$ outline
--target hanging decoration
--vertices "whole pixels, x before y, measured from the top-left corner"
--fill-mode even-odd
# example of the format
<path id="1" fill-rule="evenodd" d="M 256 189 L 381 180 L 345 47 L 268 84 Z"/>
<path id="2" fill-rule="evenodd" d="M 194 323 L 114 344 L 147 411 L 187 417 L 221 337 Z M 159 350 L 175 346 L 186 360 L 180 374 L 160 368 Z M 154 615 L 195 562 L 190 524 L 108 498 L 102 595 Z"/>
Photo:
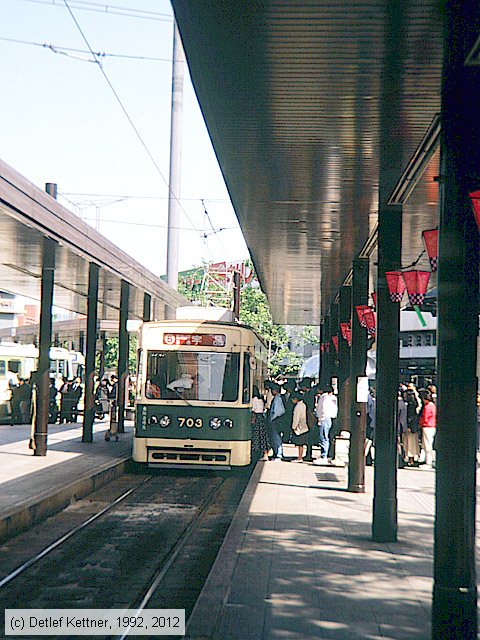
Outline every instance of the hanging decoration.
<path id="1" fill-rule="evenodd" d="M 330 342 L 328 341 L 329 342 L 325 342 L 325 349 L 326 353 L 330 353 Z"/>
<path id="2" fill-rule="evenodd" d="M 477 224 L 477 225 L 480 231 L 480 191 L 477 191 L 469 193 L 470 200 L 471 199 L 473 210 Z"/>
<path id="3" fill-rule="evenodd" d="M 401 302 L 405 291 L 406 287 L 405 281 L 403 277 L 403 273 L 399 271 L 393 271 L 385 273 L 391 300 L 393 302 Z"/>
<path id="4" fill-rule="evenodd" d="M 321 343 L 320 346 L 320 353 L 323 354 L 324 352 L 324 343 Z"/>
<path id="5" fill-rule="evenodd" d="M 403 276 L 406 286 L 410 303 L 412 306 L 424 304 L 424 302 L 430 276 L 430 272 L 424 271 L 411 270 L 403 272 Z"/>
<path id="6" fill-rule="evenodd" d="M 338 335 L 332 335 L 331 340 L 332 341 L 336 351 L 338 354 Z"/>
<path id="7" fill-rule="evenodd" d="M 376 316 L 375 312 L 372 308 L 368 308 L 364 311 L 363 318 L 367 327 L 367 332 L 370 336 L 375 337 L 376 327 Z"/>
<path id="8" fill-rule="evenodd" d="M 364 311 L 371 308 L 367 305 L 358 305 L 360 306 L 356 306 L 356 311 L 358 319 L 360 326 L 364 327 L 365 328 L 367 327 L 366 323 L 364 319 Z"/>
<path id="9" fill-rule="evenodd" d="M 347 341 L 348 348 L 349 347 L 351 347 L 351 322 L 349 321 L 345 323 L 340 323 L 340 327 L 342 335 L 342 338 Z"/>
<path id="10" fill-rule="evenodd" d="M 376 311 L 377 307 L 377 294 L 375 291 L 371 294 L 373 302 L 373 306 Z"/>
<path id="11" fill-rule="evenodd" d="M 437 271 L 438 265 L 438 229 L 432 229 L 430 230 L 426 230 L 422 232 L 423 241 L 428 255 L 432 272 Z"/>

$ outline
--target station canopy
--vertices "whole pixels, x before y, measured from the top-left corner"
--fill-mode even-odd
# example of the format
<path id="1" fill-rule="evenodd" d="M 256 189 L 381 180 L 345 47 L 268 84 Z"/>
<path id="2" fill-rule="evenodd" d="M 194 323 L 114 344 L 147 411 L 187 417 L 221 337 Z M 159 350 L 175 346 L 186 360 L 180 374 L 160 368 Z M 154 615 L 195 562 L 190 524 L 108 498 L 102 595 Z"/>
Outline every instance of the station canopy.
<path id="1" fill-rule="evenodd" d="M 401 144 L 405 170 L 425 154 L 425 139 L 429 140 L 427 169 L 414 178 L 407 172 L 403 184 L 417 185 L 404 204 L 402 265 L 415 261 L 422 250 L 421 230 L 436 227 L 438 196 L 438 116 L 440 105 L 443 18 L 437 0 L 263 0 L 247 2 L 243 0 L 172 0 L 196 93 L 239 221 L 276 322 L 294 324 L 318 324 L 327 311 L 355 258 L 375 236 L 378 207 L 380 118 L 393 78 L 384 72 L 388 56 L 393 57 L 399 114 L 396 141 Z"/>

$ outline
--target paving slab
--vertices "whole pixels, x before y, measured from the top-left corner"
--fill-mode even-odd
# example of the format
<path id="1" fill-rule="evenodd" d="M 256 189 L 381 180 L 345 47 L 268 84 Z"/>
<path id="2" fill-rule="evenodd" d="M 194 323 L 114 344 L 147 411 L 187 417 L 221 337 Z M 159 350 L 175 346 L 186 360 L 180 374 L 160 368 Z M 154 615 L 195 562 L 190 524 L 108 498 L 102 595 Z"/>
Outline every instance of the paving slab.
<path id="1" fill-rule="evenodd" d="M 70 501 L 84 496 L 124 472 L 126 462 L 131 458 L 133 426 L 127 425 L 125 434 L 120 434 L 119 441 L 106 442 L 104 437 L 109 425 L 106 420 L 94 424 L 94 442 L 82 443 L 82 424 L 49 425 L 47 456 L 35 456 L 28 446 L 30 435 L 30 425 L 0 425 L 0 542 L 64 508 Z"/>
<path id="2" fill-rule="evenodd" d="M 306 640 L 310 638 L 334 640 L 426 640 L 430 638 L 430 622 L 433 558 L 434 470 L 404 468 L 398 471 L 398 541 L 394 543 L 378 543 L 371 540 L 373 488 L 373 467 L 366 468 L 366 493 L 360 494 L 347 492 L 347 469 L 340 467 L 320 467 L 305 463 L 258 462 L 221 549 L 187 625 L 187 640 Z"/>

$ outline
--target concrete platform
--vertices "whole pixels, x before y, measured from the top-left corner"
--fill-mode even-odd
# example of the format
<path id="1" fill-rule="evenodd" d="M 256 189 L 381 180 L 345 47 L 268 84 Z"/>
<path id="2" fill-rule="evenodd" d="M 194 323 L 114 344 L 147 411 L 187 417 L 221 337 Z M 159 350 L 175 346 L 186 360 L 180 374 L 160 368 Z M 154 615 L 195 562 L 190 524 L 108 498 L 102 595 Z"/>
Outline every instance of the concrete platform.
<path id="1" fill-rule="evenodd" d="M 434 498 L 434 470 L 407 468 L 398 472 L 399 531 L 398 542 L 386 544 L 371 542 L 371 522 L 373 487 L 373 468 L 367 466 L 367 490 L 365 494 L 354 494 L 346 492 L 347 468 L 280 462 L 259 462 L 187 626 L 187 639 L 192 640 L 299 640 L 320 639 L 337 640 L 358 639 L 426 640 L 430 638 L 430 617 L 432 584 Z"/>
<path id="2" fill-rule="evenodd" d="M 94 423 L 94 443 L 82 443 L 82 424 L 49 425 L 48 448 L 46 457 L 36 457 L 28 447 L 30 432 L 30 425 L 0 425 L 0 542 L 66 507 L 72 499 L 78 499 L 123 473 L 126 463 L 131 457 L 133 428 L 127 424 L 125 434 L 120 434 L 119 441 L 105 442 L 104 436 L 109 424 L 107 420 Z"/>

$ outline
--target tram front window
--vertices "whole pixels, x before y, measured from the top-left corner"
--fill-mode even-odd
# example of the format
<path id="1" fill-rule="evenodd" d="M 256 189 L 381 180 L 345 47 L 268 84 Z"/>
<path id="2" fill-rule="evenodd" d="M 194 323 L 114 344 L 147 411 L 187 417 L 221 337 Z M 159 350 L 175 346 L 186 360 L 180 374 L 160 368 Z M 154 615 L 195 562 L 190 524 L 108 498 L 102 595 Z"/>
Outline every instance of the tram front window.
<path id="1" fill-rule="evenodd" d="M 233 353 L 203 352 L 161 351 L 148 351 L 145 396 L 150 399 L 173 399 L 182 398 L 190 400 L 234 402 L 238 400 L 239 382 L 239 354 Z"/>

